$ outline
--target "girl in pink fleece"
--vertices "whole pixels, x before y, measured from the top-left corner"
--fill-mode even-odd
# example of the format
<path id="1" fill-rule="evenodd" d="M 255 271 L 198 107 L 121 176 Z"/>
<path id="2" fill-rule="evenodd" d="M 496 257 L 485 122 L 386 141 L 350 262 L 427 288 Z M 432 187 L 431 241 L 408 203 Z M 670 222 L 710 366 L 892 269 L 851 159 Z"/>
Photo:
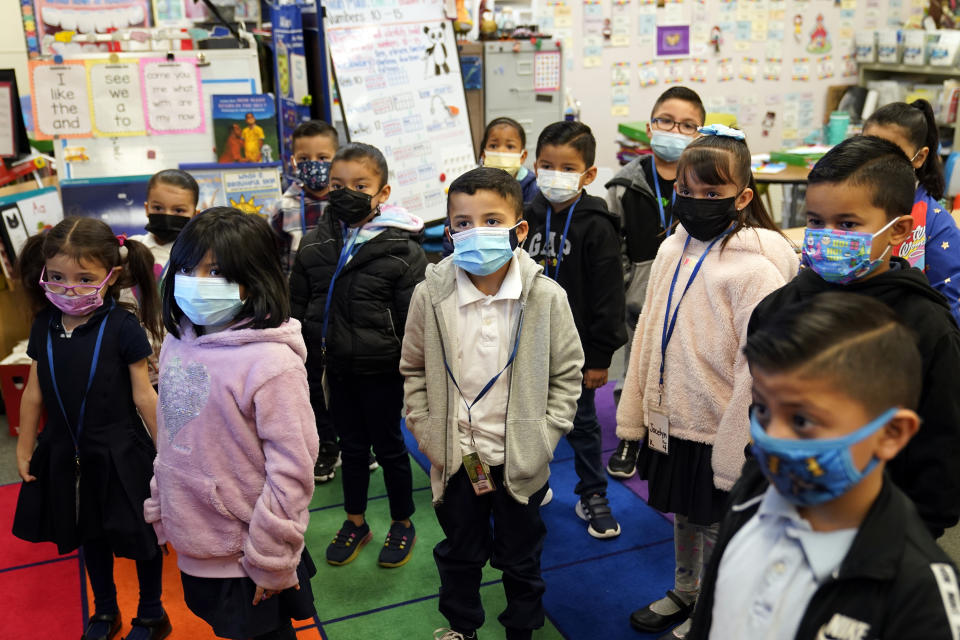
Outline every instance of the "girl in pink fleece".
<path id="1" fill-rule="evenodd" d="M 258 640 L 296 638 L 290 619 L 308 619 L 315 615 L 309 578 L 317 572 L 304 546 L 318 440 L 304 366 L 306 351 L 297 320 L 290 320 L 288 294 L 272 231 L 264 220 L 226 207 L 209 209 L 190 221 L 175 243 L 163 285 L 163 318 L 168 334 L 161 351 L 158 420 L 158 451 L 149 498 L 143 507 L 147 522 L 152 523 L 161 543 L 169 541 L 177 551 L 186 604 L 221 637 Z"/>
<path id="2" fill-rule="evenodd" d="M 748 408 L 751 402 L 751 377 L 741 350 L 752 310 L 759 301 L 794 277 L 798 268 L 796 253 L 762 206 L 750 168 L 750 154 L 742 133 L 719 125 L 700 129 L 704 135 L 690 144 L 679 159 L 674 213 L 682 226 L 662 243 L 653 265 L 649 288 L 637 326 L 617 418 L 617 435 L 624 440 L 645 440 L 638 459 L 638 472 L 649 484 L 648 504 L 661 511 L 675 514 L 676 585 L 665 597 L 632 613 L 631 625 L 642 632 L 657 633 L 682 623 L 664 638 L 683 638 L 689 628 L 689 617 L 698 593 L 702 568 L 707 564 L 714 543 L 725 497 L 740 473 L 749 436 Z"/>

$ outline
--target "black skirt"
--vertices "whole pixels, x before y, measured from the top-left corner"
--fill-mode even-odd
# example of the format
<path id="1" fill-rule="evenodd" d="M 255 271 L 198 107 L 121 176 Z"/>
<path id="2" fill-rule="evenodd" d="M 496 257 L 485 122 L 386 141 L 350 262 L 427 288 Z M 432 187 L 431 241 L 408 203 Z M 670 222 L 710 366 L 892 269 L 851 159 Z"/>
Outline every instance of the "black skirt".
<path id="1" fill-rule="evenodd" d="M 193 613 L 208 623 L 218 637 L 241 640 L 270 633 L 290 621 L 311 619 L 316 615 L 310 579 L 316 574 L 316 567 L 305 547 L 296 571 L 301 589 L 290 588 L 254 606 L 252 604 L 257 586 L 250 578 L 199 578 L 181 572 L 185 603 Z"/>
<path id="2" fill-rule="evenodd" d="M 686 516 L 692 524 L 708 526 L 720 521 L 728 493 L 715 487 L 711 459 L 713 446 L 677 438 L 669 438 L 669 454 L 665 455 L 649 448 L 645 439 L 641 444 L 637 466 L 639 477 L 648 481 L 648 504 L 659 511 Z"/>
<path id="3" fill-rule="evenodd" d="M 143 504 L 150 494 L 149 486 L 155 450 L 143 424 L 137 419 L 111 424 L 88 424 L 84 430 L 80 448 L 79 507 L 77 510 L 75 450 L 72 441 L 63 431 L 64 425 L 52 419 L 41 435 L 30 464 L 30 473 L 36 477 L 35 481 L 21 484 L 13 526 L 13 535 L 31 542 L 54 542 L 61 554 L 71 552 L 87 541 L 103 539 L 117 556 L 141 560 L 152 559 L 159 551 L 154 529 L 144 521 Z"/>

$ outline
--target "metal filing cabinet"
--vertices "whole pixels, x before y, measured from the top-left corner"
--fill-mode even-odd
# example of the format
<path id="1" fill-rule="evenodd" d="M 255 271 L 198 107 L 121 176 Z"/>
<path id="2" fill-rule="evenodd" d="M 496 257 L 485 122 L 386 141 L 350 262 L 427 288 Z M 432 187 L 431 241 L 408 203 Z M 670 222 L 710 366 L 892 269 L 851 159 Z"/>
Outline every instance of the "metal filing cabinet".
<path id="1" fill-rule="evenodd" d="M 531 167 L 534 160 L 537 138 L 544 127 L 563 118 L 562 54 L 559 61 L 561 85 L 554 90 L 538 91 L 534 89 L 535 57 L 538 51 L 560 54 L 560 47 L 553 40 L 541 40 L 539 49 L 529 41 L 494 41 L 484 43 L 484 84 L 485 124 L 497 117 L 507 116 L 517 120 L 524 128 L 527 140 L 528 160 L 527 164 Z"/>

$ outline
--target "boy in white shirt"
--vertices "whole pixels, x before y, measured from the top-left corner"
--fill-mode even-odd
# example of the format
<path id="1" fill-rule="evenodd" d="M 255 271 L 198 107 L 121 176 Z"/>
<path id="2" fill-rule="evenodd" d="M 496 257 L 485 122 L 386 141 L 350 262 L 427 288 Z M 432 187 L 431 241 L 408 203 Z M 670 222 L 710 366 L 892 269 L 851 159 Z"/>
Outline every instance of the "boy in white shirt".
<path id="1" fill-rule="evenodd" d="M 451 626 L 434 634 L 444 640 L 470 640 L 485 621 L 479 594 L 482 567 L 488 562 L 502 572 L 508 607 L 499 617 L 509 639 L 528 639 L 545 622 L 542 601 L 545 586 L 540 574 L 540 558 L 546 530 L 538 510 L 548 487 L 549 463 L 560 437 L 571 430 L 582 379 L 583 353 L 566 295 L 519 246 L 529 229 L 522 217 L 522 193 L 518 182 L 503 170 L 479 167 L 456 179 L 449 188 L 448 215 L 455 254 L 427 268 L 426 279 L 415 289 L 407 318 L 400 368 L 404 377 L 406 422 L 430 462 L 435 512 L 447 538 L 433 549 L 441 580 L 439 607 Z"/>
<path id="2" fill-rule="evenodd" d="M 909 638 L 956 639 L 960 630 L 960 593 L 954 566 L 932 538 L 910 499 L 884 475 L 885 464 L 901 451 L 921 425 L 916 411 L 923 379 L 921 357 L 909 330 L 899 322 L 892 309 L 874 298 L 856 294 L 830 292 L 779 312 L 749 337 L 744 350 L 754 378 L 751 429 L 753 454 L 731 494 L 732 509 L 726 514 L 697 605 L 688 640 L 744 638 L 773 640 Z"/>

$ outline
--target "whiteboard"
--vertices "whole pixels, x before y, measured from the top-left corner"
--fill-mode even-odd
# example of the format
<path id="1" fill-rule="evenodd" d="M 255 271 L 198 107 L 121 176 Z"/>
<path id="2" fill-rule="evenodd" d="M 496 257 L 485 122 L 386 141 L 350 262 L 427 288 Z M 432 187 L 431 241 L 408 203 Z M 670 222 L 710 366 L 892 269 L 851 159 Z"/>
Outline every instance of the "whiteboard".
<path id="1" fill-rule="evenodd" d="M 383 0 L 374 4 L 359 0 L 332 0 L 326 3 L 325 32 L 349 140 L 374 145 L 384 152 L 389 168 L 389 182 L 392 188 L 391 201 L 428 222 L 446 217 L 446 188 L 453 179 L 476 166 L 476 162 L 457 50 L 451 23 L 445 19 L 442 0 L 428 0 L 412 3 L 407 0 Z"/>
<path id="2" fill-rule="evenodd" d="M 201 133 L 143 136 L 77 138 L 54 140 L 54 152 L 61 178 L 76 179 L 152 174 L 164 169 L 174 168 L 183 163 L 216 162 L 211 125 Z M 175 51 L 176 60 L 190 60 L 202 53 L 209 65 L 199 67 L 207 118 L 212 113 L 211 96 L 217 94 L 241 95 L 261 92 L 259 63 L 256 48 L 223 50 Z M 152 52 L 124 52 L 118 55 L 123 59 L 155 58 L 162 54 Z M 110 60 L 111 53 L 90 53 L 67 60 Z"/>

